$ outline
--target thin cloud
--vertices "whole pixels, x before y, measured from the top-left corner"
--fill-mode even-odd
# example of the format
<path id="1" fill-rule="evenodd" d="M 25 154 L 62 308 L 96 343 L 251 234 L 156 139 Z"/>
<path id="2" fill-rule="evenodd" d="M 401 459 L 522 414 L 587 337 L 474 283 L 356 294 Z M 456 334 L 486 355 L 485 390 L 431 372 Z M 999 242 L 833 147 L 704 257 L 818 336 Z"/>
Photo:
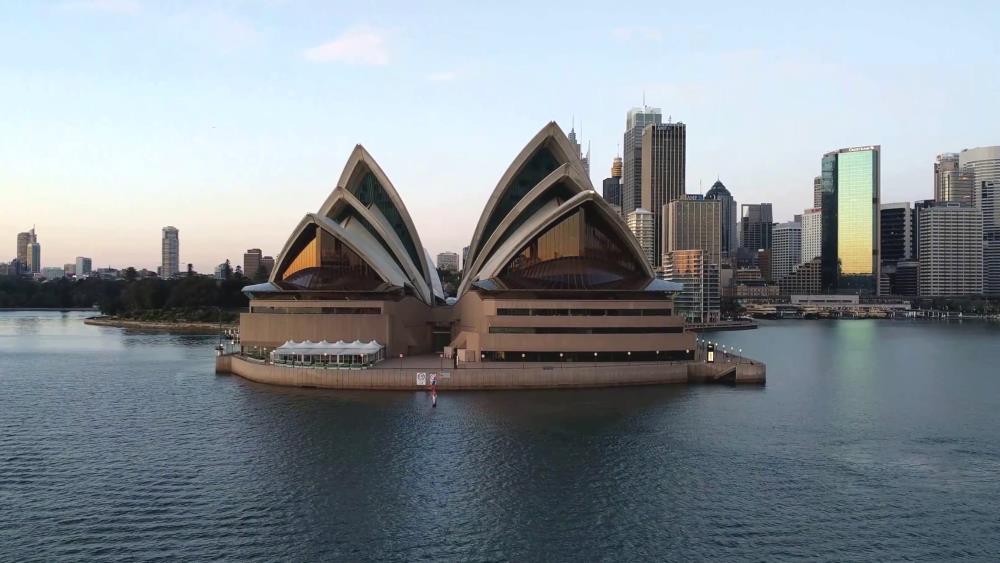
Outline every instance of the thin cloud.
<path id="1" fill-rule="evenodd" d="M 617 27 L 612 30 L 612 36 L 621 41 L 632 41 L 636 40 L 641 41 L 658 42 L 662 40 L 662 34 L 660 30 L 650 27 L 643 27 Z"/>
<path id="2" fill-rule="evenodd" d="M 97 12 L 121 14 L 135 14 L 141 10 L 141 5 L 134 0 L 69 0 L 58 5 L 58 9 L 69 12 Z"/>
<path id="3" fill-rule="evenodd" d="M 459 75 L 457 71 L 448 70 L 450 71 L 443 71 L 431 73 L 426 76 L 426 80 L 433 82 L 448 82 L 453 81 L 458 78 Z"/>
<path id="4" fill-rule="evenodd" d="M 336 38 L 326 43 L 306 49 L 303 53 L 305 59 L 314 62 L 337 62 L 355 65 L 380 66 L 388 64 L 390 59 L 385 32 L 377 28 L 366 26 L 357 26 L 346 31 Z"/>

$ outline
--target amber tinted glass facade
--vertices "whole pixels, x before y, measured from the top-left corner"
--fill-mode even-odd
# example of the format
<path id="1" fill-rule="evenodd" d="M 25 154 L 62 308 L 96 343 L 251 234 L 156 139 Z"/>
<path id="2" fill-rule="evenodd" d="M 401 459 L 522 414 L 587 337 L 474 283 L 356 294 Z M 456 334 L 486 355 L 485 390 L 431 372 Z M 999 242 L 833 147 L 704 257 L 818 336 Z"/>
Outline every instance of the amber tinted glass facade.
<path id="1" fill-rule="evenodd" d="M 839 153 L 837 165 L 837 210 L 838 232 L 837 249 L 842 275 L 863 275 L 870 276 L 874 274 L 874 257 L 876 248 L 875 219 L 877 209 L 873 203 L 876 197 L 875 176 L 875 164 L 872 150 Z"/>
<path id="2" fill-rule="evenodd" d="M 536 237 L 521 250 L 502 270 L 499 277 L 502 284 L 510 289 L 613 289 L 637 287 L 646 282 L 643 266 L 635 260 L 634 255 L 618 233 L 595 211 L 585 208 L 578 208 Z"/>
<path id="3" fill-rule="evenodd" d="M 361 257 L 342 242 L 325 231 L 311 225 L 303 234 L 295 248 L 295 253 L 279 276 L 279 284 L 286 289 L 315 290 L 346 290 L 363 291 L 374 290 L 383 285 L 383 280 Z"/>

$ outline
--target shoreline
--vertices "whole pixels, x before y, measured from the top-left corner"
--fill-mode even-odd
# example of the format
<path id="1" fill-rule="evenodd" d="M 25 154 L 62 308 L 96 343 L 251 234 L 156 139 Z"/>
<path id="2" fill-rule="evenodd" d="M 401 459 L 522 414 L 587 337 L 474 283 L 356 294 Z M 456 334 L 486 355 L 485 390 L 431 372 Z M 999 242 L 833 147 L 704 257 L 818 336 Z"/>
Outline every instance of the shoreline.
<path id="1" fill-rule="evenodd" d="M 169 332 L 174 332 L 208 334 L 217 334 L 222 329 L 236 328 L 238 324 L 227 323 L 221 324 L 217 323 L 199 322 L 142 321 L 126 319 L 121 319 L 113 317 L 96 316 L 83 319 L 84 324 L 96 326 Z"/>

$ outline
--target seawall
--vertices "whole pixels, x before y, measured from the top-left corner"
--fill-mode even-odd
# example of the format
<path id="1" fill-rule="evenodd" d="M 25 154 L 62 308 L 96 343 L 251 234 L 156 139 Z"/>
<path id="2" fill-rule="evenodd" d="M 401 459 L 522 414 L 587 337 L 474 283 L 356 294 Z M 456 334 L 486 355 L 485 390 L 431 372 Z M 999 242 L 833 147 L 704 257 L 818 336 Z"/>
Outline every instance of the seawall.
<path id="1" fill-rule="evenodd" d="M 216 357 L 216 372 L 234 374 L 255 382 L 275 385 L 337 389 L 414 390 L 426 389 L 431 375 L 436 373 L 439 389 L 467 390 L 582 388 L 697 383 L 765 384 L 767 367 L 758 362 L 663 362 L 639 364 L 615 363 L 528 365 L 512 363 L 465 364 L 457 368 L 400 367 L 389 366 L 367 369 L 333 369 L 298 367 L 270 364 L 235 355 L 222 355 Z"/>

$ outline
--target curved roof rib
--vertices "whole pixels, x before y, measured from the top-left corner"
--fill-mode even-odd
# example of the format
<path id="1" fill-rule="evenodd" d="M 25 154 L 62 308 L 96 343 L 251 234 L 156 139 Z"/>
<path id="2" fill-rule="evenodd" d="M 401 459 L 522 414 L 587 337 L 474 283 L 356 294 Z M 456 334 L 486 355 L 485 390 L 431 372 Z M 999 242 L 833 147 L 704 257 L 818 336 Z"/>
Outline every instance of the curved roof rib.
<path id="1" fill-rule="evenodd" d="M 275 262 L 275 266 L 272 270 L 269 282 L 274 285 L 281 281 L 278 277 L 286 268 L 291 257 L 289 255 L 293 248 L 309 226 L 314 225 L 340 240 L 351 250 L 360 257 L 388 284 L 399 287 L 407 287 L 409 279 L 392 258 L 379 244 L 375 239 L 362 230 L 354 229 L 348 230 L 330 219 L 314 214 L 307 214 L 299 223 L 286 242 Z"/>
<path id="2" fill-rule="evenodd" d="M 588 182 L 582 170 L 568 163 L 561 165 L 532 188 L 510 211 L 497 226 L 492 233 L 480 246 L 480 250 L 475 259 L 470 261 L 470 265 L 466 267 L 457 295 L 462 295 L 472 282 L 482 264 L 488 260 L 497 246 L 508 238 L 514 227 L 521 225 L 541 209 L 546 208 L 555 209 L 564 201 L 576 194 L 588 191 Z"/>
<path id="3" fill-rule="evenodd" d="M 599 213 L 606 223 L 615 233 L 625 249 L 629 250 L 634 262 L 641 265 L 642 273 L 650 280 L 654 279 L 655 275 L 635 237 L 621 221 L 617 219 L 616 214 L 597 192 L 589 190 L 577 194 L 553 210 L 542 210 L 531 217 L 494 250 L 492 254 L 470 281 L 485 280 L 497 277 L 508 263 L 528 244 L 535 238 L 579 208 L 585 205 Z"/>
<path id="4" fill-rule="evenodd" d="M 586 189 L 594 190 L 592 185 L 584 170 L 577 153 L 564 133 L 555 122 L 548 122 L 529 142 L 521 151 L 508 168 L 496 186 L 482 213 L 470 244 L 469 261 L 475 261 L 483 244 L 491 235 L 496 226 L 508 215 L 519 200 L 535 185 L 561 165 L 566 164 L 576 169 L 584 180 Z"/>
<path id="5" fill-rule="evenodd" d="M 355 146 L 344 168 L 336 187 L 320 208 L 318 215 L 329 216 L 334 205 L 340 197 L 337 191 L 348 191 L 368 209 L 376 208 L 398 237 L 415 267 L 419 270 L 426 285 L 430 287 L 431 279 L 421 256 L 423 247 L 413 222 L 400 196 L 382 169 L 366 149 L 360 144 Z"/>
<path id="6" fill-rule="evenodd" d="M 413 262 L 403 243 L 396 232 L 381 213 L 376 209 L 368 208 L 348 190 L 337 188 L 323 207 L 328 210 L 325 216 L 342 225 L 355 224 L 360 228 L 365 229 L 395 260 L 400 267 L 408 276 L 419 295 L 428 303 L 432 302 L 432 286 L 428 285 L 423 273 Z"/>

